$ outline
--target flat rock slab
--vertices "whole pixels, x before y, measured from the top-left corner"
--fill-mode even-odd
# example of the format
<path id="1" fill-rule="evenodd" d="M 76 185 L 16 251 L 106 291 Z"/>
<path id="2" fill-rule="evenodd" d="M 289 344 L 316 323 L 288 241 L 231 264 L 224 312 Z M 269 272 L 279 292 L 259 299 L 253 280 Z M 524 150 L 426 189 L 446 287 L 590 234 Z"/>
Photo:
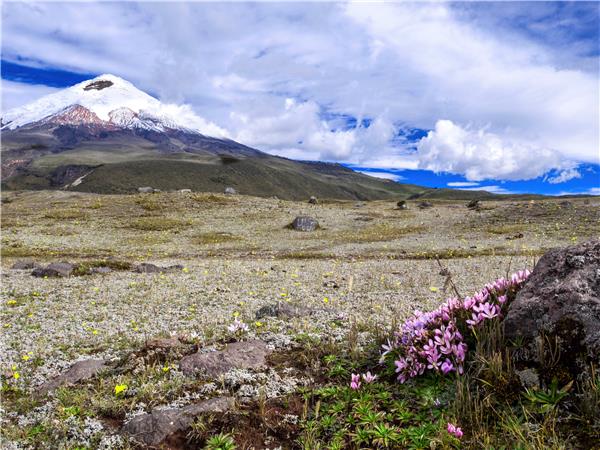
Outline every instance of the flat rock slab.
<path id="1" fill-rule="evenodd" d="M 299 216 L 294 219 L 291 225 L 292 229 L 297 230 L 295 231 L 310 232 L 315 230 L 320 226 L 317 220 L 311 217 L 307 216 Z"/>
<path id="2" fill-rule="evenodd" d="M 217 377 L 227 372 L 232 369 L 259 369 L 266 366 L 266 357 L 270 352 L 265 343 L 259 340 L 251 340 L 228 344 L 226 348 L 220 351 L 201 353 L 200 352 L 184 357 L 180 362 L 180 367 L 183 373 L 189 376 L 199 373 L 204 373 L 211 377 Z"/>
<path id="3" fill-rule="evenodd" d="M 134 271 L 140 273 L 157 273 L 176 272 L 181 271 L 184 267 L 181 265 L 175 265 L 164 267 L 157 266 L 153 264 L 147 263 L 142 263 L 135 267 Z"/>
<path id="4" fill-rule="evenodd" d="M 30 259 L 25 259 L 27 260 L 21 260 L 17 261 L 12 265 L 12 269 L 17 270 L 29 270 L 43 267 L 39 264 Z"/>
<path id="5" fill-rule="evenodd" d="M 316 311 L 302 306 L 290 304 L 285 302 L 278 302 L 274 304 L 263 306 L 255 313 L 255 318 L 260 319 L 266 317 L 289 318 L 305 317 L 310 315 Z"/>
<path id="6" fill-rule="evenodd" d="M 150 413 L 140 415 L 133 418 L 122 427 L 121 432 L 142 444 L 149 446 L 156 446 L 160 444 L 171 435 L 179 431 L 184 431 L 189 428 L 196 417 L 204 413 L 221 413 L 225 412 L 231 408 L 234 400 L 230 397 L 218 397 L 180 408 L 176 408 L 159 410 L 155 409 Z"/>
<path id="7" fill-rule="evenodd" d="M 59 262 L 57 263 L 52 263 L 44 267 L 40 267 L 36 268 L 32 271 L 32 275 L 38 277 L 69 277 L 72 273 L 75 268 L 75 265 L 65 262 Z"/>
<path id="8" fill-rule="evenodd" d="M 106 361 L 99 359 L 91 359 L 89 360 L 80 361 L 74 364 L 66 371 L 57 377 L 41 386 L 39 392 L 43 395 L 60 387 L 66 385 L 70 385 L 93 377 L 106 368 Z"/>

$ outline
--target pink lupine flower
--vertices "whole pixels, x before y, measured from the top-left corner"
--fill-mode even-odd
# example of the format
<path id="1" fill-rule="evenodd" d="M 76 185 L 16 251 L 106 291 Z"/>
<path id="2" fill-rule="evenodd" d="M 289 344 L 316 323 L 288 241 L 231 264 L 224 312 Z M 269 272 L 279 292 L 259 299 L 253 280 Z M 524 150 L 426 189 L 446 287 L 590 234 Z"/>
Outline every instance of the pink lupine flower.
<path id="1" fill-rule="evenodd" d="M 358 374 L 353 374 L 355 373 L 351 374 L 351 381 L 350 385 L 351 389 L 356 390 L 358 390 L 359 389 L 361 385 L 360 380 L 360 375 Z"/>
<path id="2" fill-rule="evenodd" d="M 362 379 L 368 384 L 372 383 L 373 382 L 378 378 L 377 375 L 372 375 L 369 370 L 368 372 L 367 370 L 366 374 L 362 374 Z"/>

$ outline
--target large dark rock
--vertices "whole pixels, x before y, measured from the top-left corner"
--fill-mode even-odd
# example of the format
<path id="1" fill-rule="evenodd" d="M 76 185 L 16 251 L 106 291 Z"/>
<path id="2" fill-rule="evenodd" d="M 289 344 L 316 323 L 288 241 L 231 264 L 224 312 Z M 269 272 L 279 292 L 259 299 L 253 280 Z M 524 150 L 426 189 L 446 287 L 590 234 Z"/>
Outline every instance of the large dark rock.
<path id="1" fill-rule="evenodd" d="M 59 262 L 57 263 L 52 263 L 44 267 L 40 267 L 36 268 L 32 271 L 32 275 L 38 277 L 69 277 L 73 272 L 75 268 L 75 265 L 65 262 Z"/>
<path id="2" fill-rule="evenodd" d="M 266 357 L 270 353 L 265 343 L 259 340 L 247 340 L 249 341 L 236 342 L 228 344 L 226 348 L 220 351 L 197 353 L 184 357 L 180 362 L 180 368 L 185 375 L 193 375 L 197 373 L 204 373 L 211 377 L 217 377 L 227 372 L 232 369 L 259 369 L 266 366 Z"/>
<path id="3" fill-rule="evenodd" d="M 91 359 L 77 362 L 62 374 L 42 385 L 38 391 L 42 395 L 54 390 L 62 386 L 71 385 L 84 380 L 89 379 L 95 376 L 101 371 L 107 368 L 105 361 L 100 359 Z"/>
<path id="4" fill-rule="evenodd" d="M 600 363 L 600 240 L 593 240 L 578 245 L 549 251 L 539 261 L 525 285 L 519 292 L 510 306 L 504 322 L 505 334 L 509 340 L 520 341 L 520 349 L 515 353 L 518 365 L 539 368 L 539 376 L 551 380 L 554 376 L 566 381 L 586 372 L 591 362 Z"/>
<path id="5" fill-rule="evenodd" d="M 308 201 L 309 204 L 318 204 L 318 200 L 315 196 L 311 196 Z"/>
<path id="6" fill-rule="evenodd" d="M 421 201 L 418 205 L 419 208 L 422 209 L 428 209 L 433 207 L 433 205 L 431 202 L 427 201 Z"/>
<path id="7" fill-rule="evenodd" d="M 291 228 L 297 231 L 310 232 L 315 230 L 320 226 L 317 220 L 311 217 L 307 216 L 297 216 L 291 224 Z"/>
<path id="8" fill-rule="evenodd" d="M 191 425 L 195 418 L 204 413 L 224 413 L 232 407 L 233 403 L 233 399 L 229 397 L 217 397 L 181 408 L 161 409 L 155 409 L 150 413 L 140 415 L 133 418 L 122 427 L 121 432 L 130 437 L 139 443 L 148 446 L 157 446 L 170 436 L 178 432 L 187 430 Z"/>
<path id="9" fill-rule="evenodd" d="M 406 201 L 404 200 L 400 200 L 402 201 L 398 201 L 397 204 L 398 209 L 403 210 L 409 209 Z"/>

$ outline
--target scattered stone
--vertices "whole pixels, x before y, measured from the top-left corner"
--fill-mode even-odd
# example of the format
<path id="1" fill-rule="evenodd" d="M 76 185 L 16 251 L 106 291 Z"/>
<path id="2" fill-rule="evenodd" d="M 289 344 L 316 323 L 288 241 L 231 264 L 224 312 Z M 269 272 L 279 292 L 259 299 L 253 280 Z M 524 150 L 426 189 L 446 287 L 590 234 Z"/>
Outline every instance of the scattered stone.
<path id="1" fill-rule="evenodd" d="M 420 209 L 427 209 L 433 207 L 433 205 L 431 202 L 425 201 L 423 201 L 419 203 L 418 206 Z"/>
<path id="2" fill-rule="evenodd" d="M 32 271 L 32 275 L 38 277 L 69 277 L 72 273 L 75 268 L 75 265 L 65 262 L 59 262 L 57 263 L 52 263 L 44 267 L 40 267 L 36 268 Z"/>
<path id="3" fill-rule="evenodd" d="M 600 362 L 600 240 L 596 239 L 580 244 L 547 252 L 536 265 L 531 275 L 510 306 L 504 324 L 506 337 L 511 340 L 520 340 L 523 344 L 519 350 L 519 365 L 529 368 L 540 366 L 541 356 L 539 348 L 545 347 L 546 356 L 554 354 L 555 363 L 550 367 L 542 367 L 538 375 L 549 381 L 555 376 L 562 382 L 566 382 L 589 370 L 590 362 Z"/>
<path id="4" fill-rule="evenodd" d="M 225 194 L 228 195 L 236 195 L 237 193 L 237 191 L 232 187 L 226 187 L 224 191 Z"/>
<path id="5" fill-rule="evenodd" d="M 154 194 L 155 193 L 159 193 L 163 191 L 160 189 L 155 189 L 157 188 L 153 189 Z"/>
<path id="6" fill-rule="evenodd" d="M 308 201 L 309 204 L 318 204 L 318 200 L 315 196 L 311 196 Z"/>
<path id="7" fill-rule="evenodd" d="M 154 191 L 155 190 L 151 187 L 147 187 L 149 186 L 145 187 L 138 187 L 138 192 L 141 193 L 153 193 Z"/>
<path id="8" fill-rule="evenodd" d="M 184 357 L 180 362 L 180 368 L 185 375 L 190 376 L 199 372 L 204 373 L 210 377 L 217 377 L 227 372 L 232 369 L 258 369 L 266 367 L 266 356 L 270 353 L 266 345 L 263 341 L 257 340 L 249 340 L 228 344 L 222 351 L 206 352 L 202 353 L 200 352 Z"/>
<path id="9" fill-rule="evenodd" d="M 299 216 L 294 219 L 291 225 L 292 229 L 298 231 L 307 232 L 311 232 L 315 230 L 320 226 L 317 220 L 311 217 L 307 216 Z"/>
<path id="10" fill-rule="evenodd" d="M 559 205 L 561 208 L 570 209 L 574 208 L 574 204 L 570 201 L 566 200 L 559 202 Z"/>
<path id="11" fill-rule="evenodd" d="M 179 192 L 181 194 L 185 194 L 190 193 L 193 191 L 190 189 L 180 189 Z"/>
<path id="12" fill-rule="evenodd" d="M 30 259 L 24 259 L 26 260 L 21 260 L 17 261 L 13 264 L 12 269 L 17 270 L 28 270 L 36 268 L 40 268 L 43 267 L 39 264 Z"/>
<path id="13" fill-rule="evenodd" d="M 518 233 L 512 236 L 507 236 L 506 238 L 507 240 L 511 240 L 520 239 L 524 237 L 524 234 L 522 233 Z"/>
<path id="14" fill-rule="evenodd" d="M 539 377 L 535 371 L 531 369 L 526 369 L 522 370 L 515 371 L 520 381 L 522 386 L 527 389 L 532 389 L 540 387 L 540 382 Z"/>
<path id="15" fill-rule="evenodd" d="M 179 431 L 184 431 L 189 428 L 197 416 L 206 413 L 223 413 L 229 410 L 233 405 L 233 399 L 230 397 L 217 397 L 181 408 L 161 409 L 155 409 L 150 413 L 138 415 L 128 422 L 122 427 L 121 432 L 138 442 L 147 446 L 158 446 L 171 435 Z"/>
<path id="16" fill-rule="evenodd" d="M 278 302 L 274 304 L 261 307 L 255 314 L 256 319 L 261 319 L 265 317 L 273 317 L 289 319 L 290 318 L 305 317 L 313 313 L 313 310 L 305 307 L 284 302 Z"/>
<path id="17" fill-rule="evenodd" d="M 74 364 L 66 371 L 54 379 L 47 382 L 39 388 L 39 393 L 43 395 L 62 386 L 70 385 L 89 379 L 93 377 L 106 368 L 106 361 L 99 359 L 91 359 L 77 362 Z"/>
<path id="18" fill-rule="evenodd" d="M 479 210 L 480 208 L 480 201 L 474 199 L 467 203 L 467 208 L 470 209 Z"/>
<path id="19" fill-rule="evenodd" d="M 406 210 L 408 209 L 408 205 L 406 201 L 404 200 L 400 200 L 402 201 L 398 201 L 397 204 L 398 209 L 402 210 Z"/>
<path id="20" fill-rule="evenodd" d="M 339 287 L 338 283 L 334 280 L 328 280 L 323 283 L 323 286 L 327 288 L 331 288 L 338 289 Z"/>
<path id="21" fill-rule="evenodd" d="M 361 208 L 365 206 L 365 204 L 363 203 L 357 203 L 353 206 L 356 208 Z"/>
<path id="22" fill-rule="evenodd" d="M 183 270 L 184 266 L 177 264 L 178 265 L 173 265 L 166 267 L 162 267 L 149 263 L 141 263 L 134 268 L 134 272 L 143 273 L 158 273 L 177 272 Z"/>

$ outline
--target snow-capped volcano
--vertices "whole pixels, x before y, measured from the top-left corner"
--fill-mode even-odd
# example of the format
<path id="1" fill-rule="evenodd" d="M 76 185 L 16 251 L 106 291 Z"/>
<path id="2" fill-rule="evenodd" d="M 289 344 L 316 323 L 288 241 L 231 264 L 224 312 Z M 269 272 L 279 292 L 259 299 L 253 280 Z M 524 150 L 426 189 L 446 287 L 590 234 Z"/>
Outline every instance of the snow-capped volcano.
<path id="1" fill-rule="evenodd" d="M 2 116 L 3 129 L 14 129 L 36 123 L 64 125 L 87 125 L 95 127 L 136 129 L 144 129 L 156 131 L 177 130 L 200 133 L 217 137 L 227 137 L 226 131 L 214 124 L 198 116 L 186 105 L 166 104 L 138 89 L 132 83 L 113 75 L 105 74 L 41 98 L 27 105 L 8 111 Z"/>

